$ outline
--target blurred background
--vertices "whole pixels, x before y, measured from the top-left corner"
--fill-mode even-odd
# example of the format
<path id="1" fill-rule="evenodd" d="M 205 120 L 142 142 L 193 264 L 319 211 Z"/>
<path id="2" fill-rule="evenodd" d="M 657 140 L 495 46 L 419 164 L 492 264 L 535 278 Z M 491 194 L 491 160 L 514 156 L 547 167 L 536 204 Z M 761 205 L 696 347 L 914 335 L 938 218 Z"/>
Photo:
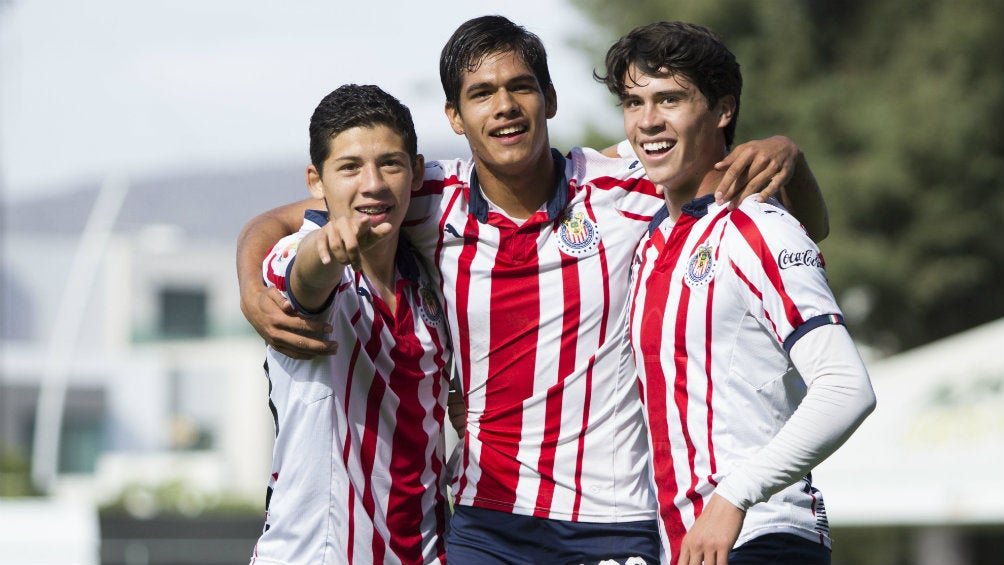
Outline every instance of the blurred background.
<path id="1" fill-rule="evenodd" d="M 0 0 L 0 186 L 2 193 L 0 275 L 0 564 L 181 564 L 246 562 L 261 526 L 273 434 L 261 364 L 263 343 L 241 316 L 233 261 L 236 236 L 245 221 L 262 210 L 303 197 L 309 115 L 322 96 L 344 82 L 377 83 L 412 107 L 423 153 L 431 158 L 467 155 L 466 144 L 445 123 L 437 53 L 458 24 L 473 16 L 500 12 L 540 35 L 548 48 L 560 108 L 550 127 L 553 146 L 606 146 L 622 137 L 620 113 L 611 95 L 589 76 L 612 41 L 636 25 L 665 18 L 704 23 L 719 32 L 741 61 L 745 83 L 737 140 L 787 134 L 804 150 L 828 200 L 832 230 L 822 245 L 830 281 L 870 367 L 879 408 L 843 448 L 815 472 L 835 532 L 834 564 L 957 565 L 1004 563 L 1004 364 L 998 358 L 1004 342 L 1004 7 L 1000 0 L 849 0 L 473 1 L 432 0 L 398 5 L 310 0 L 294 2 Z"/>

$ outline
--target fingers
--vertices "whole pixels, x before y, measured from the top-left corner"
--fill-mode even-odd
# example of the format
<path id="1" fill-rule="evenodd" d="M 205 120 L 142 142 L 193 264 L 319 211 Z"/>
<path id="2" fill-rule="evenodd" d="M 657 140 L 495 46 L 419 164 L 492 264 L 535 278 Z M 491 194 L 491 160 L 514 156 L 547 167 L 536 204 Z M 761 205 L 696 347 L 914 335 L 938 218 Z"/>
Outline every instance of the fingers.
<path id="1" fill-rule="evenodd" d="M 281 311 L 291 316 L 296 314 L 295 309 L 292 304 L 279 290 L 274 287 L 268 287 L 268 288 L 264 296 L 278 307 Z"/>
<path id="2" fill-rule="evenodd" d="M 299 333 L 292 331 L 278 330 L 268 334 L 266 341 L 277 351 L 289 357 L 302 360 L 311 359 L 320 355 L 332 355 L 338 352 L 338 343 L 326 338 L 327 334 L 317 335 L 312 332 L 305 332 Z"/>
<path id="3" fill-rule="evenodd" d="M 343 265 L 350 265 L 358 271 L 361 267 L 361 252 L 369 248 L 394 231 L 394 226 L 387 221 L 374 226 L 363 218 L 350 218 L 340 217 L 331 219 L 324 227 L 325 238 L 318 241 L 318 251 L 323 264 L 328 264 L 332 259 Z"/>
<path id="4" fill-rule="evenodd" d="M 748 144 L 745 144 L 715 165 L 716 170 L 726 169 L 715 192 L 716 203 L 720 205 L 727 202 L 733 208 L 750 195 L 758 194 L 757 199 L 762 202 L 768 197 L 776 194 L 791 176 L 792 170 L 787 160 L 782 160 L 763 153 Z"/>
<path id="5" fill-rule="evenodd" d="M 338 344 L 328 338 L 333 328 L 325 321 L 318 319 L 305 319 L 297 316 L 290 302 L 276 288 L 270 288 L 259 301 L 259 311 L 255 317 L 257 323 L 253 324 L 265 341 L 277 351 L 295 359 L 308 359 L 321 355 L 328 355 L 336 353 Z"/>
<path id="6" fill-rule="evenodd" d="M 463 437 L 465 432 L 467 417 L 466 405 L 464 401 L 463 395 L 460 391 L 452 390 L 449 393 L 447 407 L 448 417 L 453 428 L 455 429 L 459 436 Z"/>

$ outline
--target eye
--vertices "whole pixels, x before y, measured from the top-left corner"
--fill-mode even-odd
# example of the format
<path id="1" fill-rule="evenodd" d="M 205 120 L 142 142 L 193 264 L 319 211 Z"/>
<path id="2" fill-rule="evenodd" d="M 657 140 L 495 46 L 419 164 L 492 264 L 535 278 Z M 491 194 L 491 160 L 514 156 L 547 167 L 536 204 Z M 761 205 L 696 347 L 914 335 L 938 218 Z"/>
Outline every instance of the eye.
<path id="1" fill-rule="evenodd" d="M 395 172 L 402 171 L 406 169 L 406 165 L 405 161 L 399 158 L 395 157 L 396 158 L 390 158 L 383 160 L 380 164 L 381 167 L 391 172 Z"/>
<path id="2" fill-rule="evenodd" d="M 527 82 L 528 83 L 519 83 L 514 85 L 511 89 L 514 92 L 523 93 L 536 92 L 536 84 Z"/>
<path id="3" fill-rule="evenodd" d="M 485 99 L 490 95 L 490 91 L 482 89 L 474 91 L 470 93 L 470 98 L 474 100 L 481 100 Z"/>

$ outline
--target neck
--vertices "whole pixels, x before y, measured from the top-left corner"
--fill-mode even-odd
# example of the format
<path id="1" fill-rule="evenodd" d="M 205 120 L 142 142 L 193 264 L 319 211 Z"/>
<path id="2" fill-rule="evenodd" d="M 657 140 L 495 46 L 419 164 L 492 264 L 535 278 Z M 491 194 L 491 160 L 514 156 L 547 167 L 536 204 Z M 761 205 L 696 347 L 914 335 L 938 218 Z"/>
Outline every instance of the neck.
<path id="1" fill-rule="evenodd" d="M 697 182 L 695 182 L 693 186 L 671 190 L 663 187 L 663 192 L 667 205 L 671 219 L 675 221 L 679 219 L 683 206 L 697 198 L 709 194 L 713 194 L 718 185 L 725 173 L 716 169 L 712 168 Z"/>
<path id="2" fill-rule="evenodd" d="M 539 210 L 542 205 L 550 199 L 555 185 L 556 173 L 550 150 L 543 151 L 528 164 L 517 171 L 507 170 L 489 165 L 475 157 L 476 170 L 481 188 L 487 198 L 513 218 L 526 219 Z"/>
<path id="3" fill-rule="evenodd" d="M 398 247 L 398 232 L 395 231 L 389 235 L 385 239 L 361 253 L 361 262 L 362 270 L 371 281 L 381 287 L 393 290 L 395 275 L 395 267 L 396 251 Z"/>

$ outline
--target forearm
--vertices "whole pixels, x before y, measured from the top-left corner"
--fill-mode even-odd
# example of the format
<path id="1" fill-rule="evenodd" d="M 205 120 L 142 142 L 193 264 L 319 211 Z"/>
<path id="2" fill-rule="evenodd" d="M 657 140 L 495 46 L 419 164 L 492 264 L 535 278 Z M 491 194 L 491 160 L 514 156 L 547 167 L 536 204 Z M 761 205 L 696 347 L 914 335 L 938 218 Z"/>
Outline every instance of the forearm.
<path id="1" fill-rule="evenodd" d="M 825 326 L 811 331 L 796 343 L 790 354 L 793 363 L 809 384 L 808 392 L 791 417 L 771 441 L 721 481 L 715 491 L 731 503 L 744 510 L 797 481 L 842 445 L 875 406 L 875 399 L 866 370 L 849 335 L 843 326 Z"/>
<path id="2" fill-rule="evenodd" d="M 296 303 L 304 313 L 311 314 L 321 310 L 327 305 L 328 301 L 345 272 L 345 265 L 335 260 L 329 260 L 326 264 L 322 261 L 319 251 L 318 243 L 324 236 L 323 230 L 316 230 L 303 238 L 299 245 L 291 270 L 289 284 L 289 290 Z"/>
<path id="3" fill-rule="evenodd" d="M 243 304 L 249 293 L 256 293 L 263 286 L 261 266 L 265 256 L 274 244 L 282 238 L 298 230 L 304 211 L 311 206 L 316 207 L 319 201 L 310 199 L 271 210 L 252 218 L 244 227 L 238 237 L 236 263 L 239 286 Z"/>
<path id="4" fill-rule="evenodd" d="M 798 151 L 792 176 L 782 192 L 782 202 L 803 225 L 811 239 L 818 243 L 827 237 L 829 230 L 828 210 L 820 188 L 802 152 Z"/>

